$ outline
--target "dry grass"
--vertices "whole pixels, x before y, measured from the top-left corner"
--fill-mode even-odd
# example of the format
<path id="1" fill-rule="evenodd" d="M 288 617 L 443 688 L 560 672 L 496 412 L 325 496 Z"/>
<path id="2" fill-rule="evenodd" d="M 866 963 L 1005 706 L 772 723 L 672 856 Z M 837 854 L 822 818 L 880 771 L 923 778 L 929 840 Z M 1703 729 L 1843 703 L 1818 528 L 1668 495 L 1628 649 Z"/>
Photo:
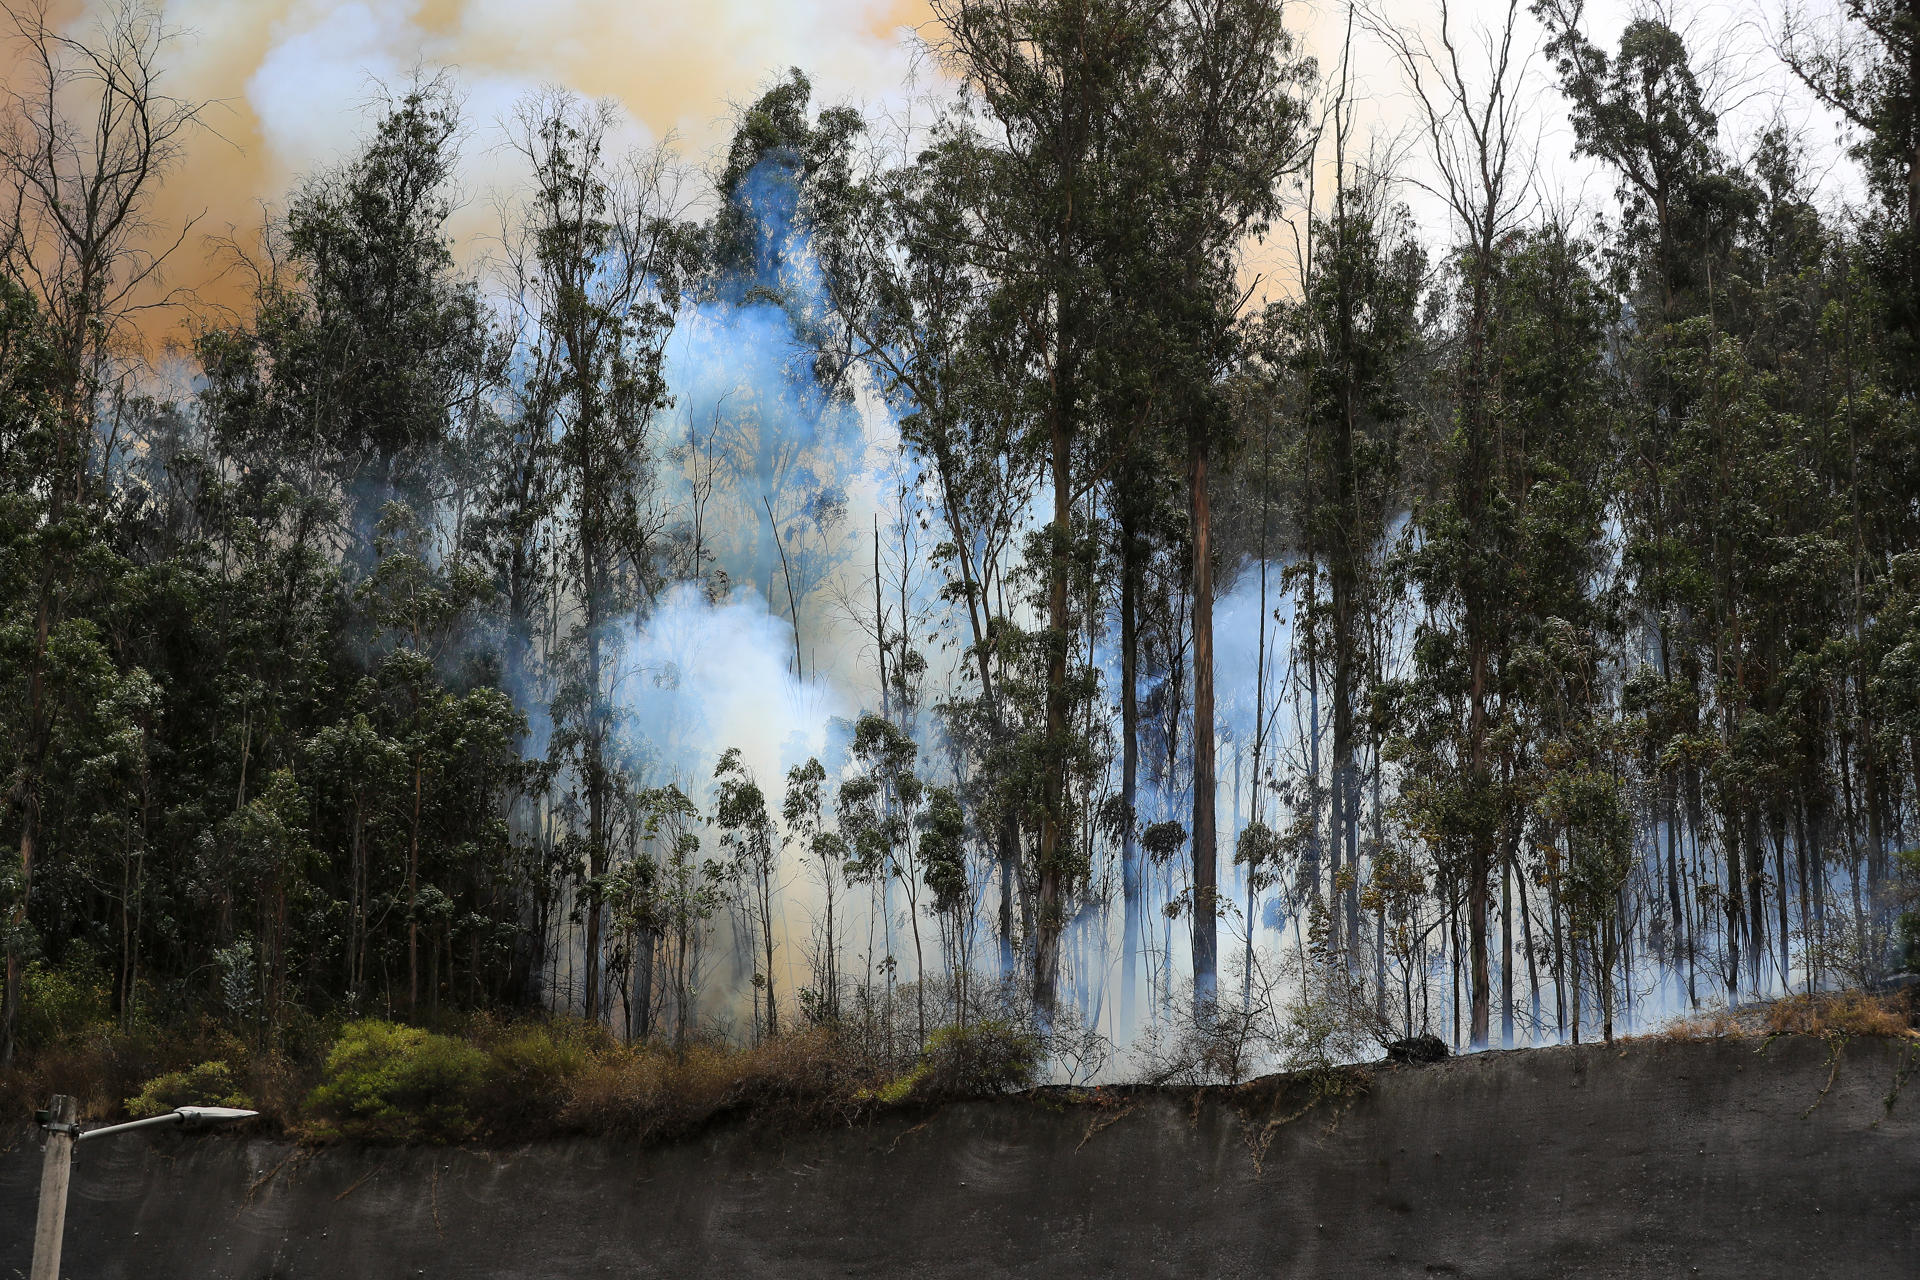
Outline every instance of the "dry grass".
<path id="1" fill-rule="evenodd" d="M 1648 1039 L 1675 1042 L 1693 1042 L 1761 1035 L 1765 1032 L 1764 1010 L 1758 1008 L 1730 1009 L 1723 1007 L 1708 1007 L 1672 1018 L 1644 1037 L 1623 1037 L 1623 1039 Z"/>
<path id="2" fill-rule="evenodd" d="M 1904 994 L 1877 996 L 1858 991 L 1840 993 L 1796 996 L 1774 1002 L 1766 1011 L 1766 1030 L 1774 1035 L 1914 1037 L 1916 1033 L 1912 1027 L 1913 1009 L 1909 997 Z"/>
<path id="3" fill-rule="evenodd" d="M 617 1046 L 593 1057 L 573 1080 L 556 1121 L 564 1131 L 616 1135 L 645 1141 L 685 1134 L 727 1114 L 749 1114 L 766 1120 L 845 1120 L 863 1108 L 879 1075 L 857 1048 L 823 1028 L 786 1035 L 747 1049 L 697 1043 L 680 1052 L 653 1046 Z"/>
<path id="4" fill-rule="evenodd" d="M 1764 1005 L 1708 1008 L 1673 1018 L 1646 1037 L 1626 1037 L 1681 1042 L 1788 1035 L 1914 1037 L 1915 1008 L 1909 993 L 1876 995 L 1855 991 L 1790 996 Z"/>

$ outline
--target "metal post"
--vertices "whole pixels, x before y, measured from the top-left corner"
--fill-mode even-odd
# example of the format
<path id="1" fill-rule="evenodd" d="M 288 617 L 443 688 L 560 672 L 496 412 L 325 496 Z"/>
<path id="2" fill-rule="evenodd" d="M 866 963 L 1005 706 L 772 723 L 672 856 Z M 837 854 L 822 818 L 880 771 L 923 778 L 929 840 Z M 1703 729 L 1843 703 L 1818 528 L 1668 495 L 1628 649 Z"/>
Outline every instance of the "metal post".
<path id="1" fill-rule="evenodd" d="M 32 1264 L 31 1280 L 58 1280 L 68 1188 L 75 1135 L 76 1100 L 66 1095 L 53 1095 L 46 1126 L 47 1136 L 39 1198 Z"/>

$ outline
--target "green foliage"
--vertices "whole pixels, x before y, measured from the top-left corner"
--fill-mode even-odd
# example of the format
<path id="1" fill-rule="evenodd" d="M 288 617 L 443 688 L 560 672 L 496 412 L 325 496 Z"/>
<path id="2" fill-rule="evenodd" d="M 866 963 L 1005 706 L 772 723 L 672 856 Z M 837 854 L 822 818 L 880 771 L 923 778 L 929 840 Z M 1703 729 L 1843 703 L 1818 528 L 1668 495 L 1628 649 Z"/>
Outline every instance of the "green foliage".
<path id="1" fill-rule="evenodd" d="M 94 963 L 84 955 L 76 955 L 58 967 L 39 959 L 26 965 L 23 984 L 20 1036 L 23 1043 L 32 1048 L 47 1047 L 95 1028 L 110 1018 L 110 996 Z"/>
<path id="2" fill-rule="evenodd" d="M 929 792 L 926 810 L 921 819 L 923 829 L 921 851 L 927 885 L 934 895 L 934 909 L 940 913 L 954 915 L 972 906 L 967 875 L 965 814 L 957 794 L 952 788 L 936 787 Z"/>
<path id="3" fill-rule="evenodd" d="M 1148 825 L 1142 832 L 1141 841 L 1142 847 L 1155 862 L 1162 865 L 1169 863 L 1187 843 L 1187 833 L 1183 825 L 1171 819 Z"/>
<path id="4" fill-rule="evenodd" d="M 942 1026 L 929 1034 L 926 1047 L 909 1070 L 873 1090 L 872 1098 L 886 1105 L 994 1095 L 1029 1087 L 1038 1073 L 1042 1057 L 1042 1041 L 1032 1033 L 1000 1020 L 984 1020 L 963 1025 Z"/>
<path id="5" fill-rule="evenodd" d="M 910 875 L 907 860 L 911 855 L 911 837 L 924 794 L 924 784 L 914 772 L 918 749 L 910 737 L 889 719 L 869 713 L 857 721 L 851 751 L 859 768 L 841 784 L 838 801 L 841 835 L 849 843 L 848 879 L 869 881 Z"/>
<path id="6" fill-rule="evenodd" d="M 482 1050 L 462 1040 L 384 1021 L 368 1019 L 347 1024 L 326 1058 L 322 1081 L 306 1098 L 309 1131 L 316 1137 L 388 1142 L 419 1140 L 458 1141 L 474 1129 L 473 1099 L 486 1080 L 488 1057 Z"/>
<path id="7" fill-rule="evenodd" d="M 136 1119 L 160 1115 L 188 1105 L 213 1106 L 254 1109 L 253 1099 L 236 1085 L 233 1070 L 225 1060 L 212 1060 L 182 1069 L 163 1073 L 148 1081 L 139 1094 L 125 1100 L 125 1108 L 129 1116 Z"/>
<path id="8" fill-rule="evenodd" d="M 1907 849 L 1896 853 L 1895 860 L 1899 879 L 1896 891 L 1896 905 L 1901 907 L 1896 922 L 1897 966 L 1907 972 L 1920 973 L 1920 849 Z"/>
<path id="9" fill-rule="evenodd" d="M 1282 1064 L 1289 1069 L 1326 1073 L 1344 1063 L 1370 1058 L 1391 1036 L 1374 1003 L 1367 983 L 1350 968 L 1346 954 L 1332 944 L 1328 915 L 1316 905 L 1310 910 L 1306 954 L 1301 961 L 1302 981 L 1299 991 L 1285 1004 L 1276 1041 Z"/>
<path id="10" fill-rule="evenodd" d="M 540 1023 L 517 1028 L 487 1046 L 490 1078 L 496 1086 L 513 1095 L 534 1098 L 557 1098 L 563 1095 L 567 1084 L 582 1072 L 598 1039 L 571 1023 Z"/>

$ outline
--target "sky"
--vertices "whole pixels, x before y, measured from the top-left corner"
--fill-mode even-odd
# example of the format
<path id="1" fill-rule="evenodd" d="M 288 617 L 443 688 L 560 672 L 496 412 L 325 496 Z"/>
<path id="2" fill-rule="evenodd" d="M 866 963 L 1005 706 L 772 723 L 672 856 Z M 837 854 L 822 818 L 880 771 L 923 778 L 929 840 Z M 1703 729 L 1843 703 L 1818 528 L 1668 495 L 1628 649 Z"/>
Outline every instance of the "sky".
<path id="1" fill-rule="evenodd" d="M 522 94 L 550 83 L 620 103 L 639 142 L 673 139 L 690 164 L 705 164 L 730 135 L 732 111 L 793 65 L 812 76 L 818 97 L 900 117 L 939 85 L 938 73 L 917 50 L 915 31 L 933 32 L 926 0 L 285 0 L 164 0 L 164 15 L 180 36 L 168 60 L 175 93 L 209 100 L 208 129 L 161 195 L 161 221 L 174 227 L 195 216 L 199 234 L 248 234 L 303 175 L 336 163 L 352 151 L 384 86 L 403 87 L 416 69 L 452 68 L 466 97 L 461 209 L 453 230 L 467 246 L 484 245 L 495 218 L 490 198 L 516 177 L 499 125 Z M 1717 58 L 1719 88 L 1734 143 L 1778 112 L 1805 131 L 1815 169 L 1835 167 L 1834 192 L 1851 190 L 1833 122 L 1791 85 L 1767 50 L 1777 0 L 1668 3 L 1671 18 Z M 1408 149 L 1406 197 L 1433 234 L 1443 233 L 1444 213 L 1421 191 L 1418 138 L 1412 132 L 1412 103 L 1386 50 L 1363 35 L 1355 41 L 1354 78 L 1362 121 L 1382 145 Z M 1611 190 L 1589 165 L 1571 160 L 1571 134 L 1543 58 L 1527 67 L 1526 118 L 1544 196 L 1602 208 Z M 1303 47 L 1329 71 L 1339 58 L 1346 6 L 1338 0 L 1300 1 L 1290 13 Z M 1589 31 L 1610 46 L 1635 5 L 1627 0 L 1590 0 Z M 1451 0 L 1455 30 L 1470 32 L 1500 21 L 1506 0 Z M 1373 0 L 1395 23 L 1432 29 L 1441 0 Z M 114 0 L 52 0 L 55 18 L 84 28 Z M 1283 279 L 1286 244 L 1250 251 L 1250 273 Z M 183 255 L 174 276 L 218 295 L 196 255 Z M 1523 12 L 1522 47 L 1537 44 L 1537 29 Z"/>

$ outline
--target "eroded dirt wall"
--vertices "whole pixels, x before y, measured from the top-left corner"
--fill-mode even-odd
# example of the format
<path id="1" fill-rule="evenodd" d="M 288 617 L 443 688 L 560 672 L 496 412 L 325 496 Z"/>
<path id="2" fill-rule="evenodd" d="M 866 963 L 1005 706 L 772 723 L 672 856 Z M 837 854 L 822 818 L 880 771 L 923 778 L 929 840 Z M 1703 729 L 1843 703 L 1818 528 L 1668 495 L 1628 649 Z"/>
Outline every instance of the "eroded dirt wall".
<path id="1" fill-rule="evenodd" d="M 927 1114 L 783 1137 L 733 1126 L 651 1151 L 591 1140 L 546 1143 L 500 1151 L 337 1149 L 306 1152 L 276 1141 L 166 1135 L 79 1149 L 64 1271 L 78 1280 L 194 1278 L 718 1276 L 1369 1277 L 1915 1277 L 1920 1270 L 1920 1056 L 1890 1042 L 1852 1041 L 1833 1073 L 1826 1044 L 1799 1039 L 1491 1053 L 1427 1068 L 1378 1069 L 1368 1095 L 1270 1126 L 1290 1108 L 1257 1090 L 1234 1098 L 1158 1091 L 1099 1108 L 1026 1098 L 955 1105 Z M 40 1155 L 31 1133 L 15 1129 L 0 1162 L 0 1278 L 25 1273 Z"/>

